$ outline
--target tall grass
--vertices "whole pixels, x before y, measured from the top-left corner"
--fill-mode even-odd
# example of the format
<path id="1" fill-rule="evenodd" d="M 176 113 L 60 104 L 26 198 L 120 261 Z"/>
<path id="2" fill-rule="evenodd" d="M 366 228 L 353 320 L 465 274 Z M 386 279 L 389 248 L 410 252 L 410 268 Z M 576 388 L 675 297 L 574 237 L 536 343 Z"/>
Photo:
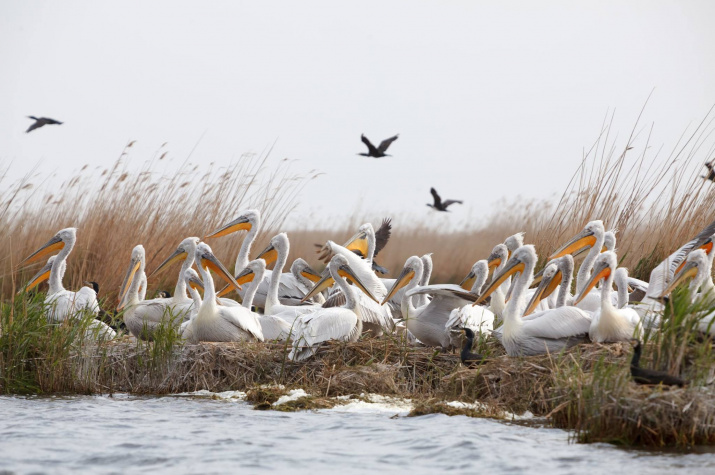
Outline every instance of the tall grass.
<path id="1" fill-rule="evenodd" d="M 0 263 L 2 295 L 6 300 L 11 294 L 14 277 L 24 283 L 32 272 L 27 270 L 20 274 L 15 273 L 17 264 L 61 229 L 67 227 L 78 227 L 78 242 L 69 260 L 64 286 L 77 289 L 86 280 L 98 281 L 102 295 L 115 295 L 121 282 L 132 248 L 142 243 L 147 251 L 147 268 L 149 272 L 171 253 L 181 240 L 189 236 L 203 236 L 243 209 L 255 207 L 262 211 L 263 226 L 259 241 L 278 230 L 295 206 L 302 187 L 316 175 L 299 174 L 291 170 L 289 162 L 283 160 L 276 166 L 268 166 L 268 155 L 246 155 L 224 167 L 195 165 L 186 162 L 174 170 L 162 173 L 159 160 L 151 160 L 136 168 L 127 157 L 133 143 L 129 143 L 111 168 L 93 172 L 86 165 L 73 179 L 52 187 L 31 173 L 12 185 L 0 182 L 0 238 L 8 247 Z M 229 266 L 237 252 L 238 242 L 224 239 L 210 243 L 218 255 L 226 256 Z M 170 285 L 160 281 L 150 283 L 152 288 Z"/>

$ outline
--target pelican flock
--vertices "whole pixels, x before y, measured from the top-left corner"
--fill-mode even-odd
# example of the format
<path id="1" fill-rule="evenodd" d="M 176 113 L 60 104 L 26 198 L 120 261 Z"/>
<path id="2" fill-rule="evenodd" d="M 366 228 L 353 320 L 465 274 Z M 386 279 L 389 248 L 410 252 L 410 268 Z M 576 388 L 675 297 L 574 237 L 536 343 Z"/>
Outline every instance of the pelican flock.
<path id="1" fill-rule="evenodd" d="M 432 254 L 408 257 L 396 278 L 381 278 L 382 268 L 375 265 L 374 256 L 385 248 L 390 235 L 391 221 L 385 220 L 377 233 L 370 222 L 360 226 L 356 234 L 342 246 L 330 241 L 320 245 L 318 264 L 327 263 L 324 273 L 318 272 L 302 257 L 295 258 L 288 269 L 291 241 L 285 231 L 272 237 L 266 248 L 252 258 L 252 247 L 261 229 L 261 212 L 253 209 L 237 212 L 237 216 L 204 236 L 208 241 L 245 231 L 232 274 L 200 237 L 186 237 L 149 276 L 146 272 L 146 251 L 140 243 L 133 248 L 118 296 L 117 315 L 133 338 L 152 340 L 161 327 L 175 331 L 188 342 L 287 341 L 291 360 L 300 361 L 313 357 L 328 340 L 348 341 L 394 334 L 413 345 L 432 346 L 447 351 L 461 348 L 470 363 L 483 360 L 470 352 L 472 341 L 494 338 L 501 343 L 507 355 L 517 357 L 553 353 L 584 342 L 626 342 L 644 339 L 644 331 L 656 329 L 664 314 L 664 300 L 679 285 L 688 281 L 692 302 L 715 302 L 712 279 L 714 222 L 653 269 L 649 283 L 630 277 L 627 269 L 618 265 L 615 230 L 607 231 L 602 221 L 594 220 L 555 250 L 539 273 L 535 273 L 539 259 L 534 245 L 524 243 L 524 233 L 509 235 L 487 255 L 475 262 L 459 285 L 431 282 Z M 22 262 L 24 266 L 48 257 L 45 265 L 24 286 L 28 292 L 45 280 L 50 284 L 45 297 L 47 319 L 51 322 L 71 321 L 99 313 L 98 283 L 72 292 L 62 286 L 69 256 L 77 240 L 77 228 L 63 228 Z M 173 296 L 146 299 L 147 289 L 156 275 L 181 262 Z M 117 336 L 115 330 L 97 319 L 89 327 L 95 337 L 107 339 Z M 704 333 L 715 335 L 715 313 L 702 315 L 698 328 Z M 213 276 L 221 277 L 228 285 L 218 291 Z M 586 255 L 576 270 L 574 256 Z"/>

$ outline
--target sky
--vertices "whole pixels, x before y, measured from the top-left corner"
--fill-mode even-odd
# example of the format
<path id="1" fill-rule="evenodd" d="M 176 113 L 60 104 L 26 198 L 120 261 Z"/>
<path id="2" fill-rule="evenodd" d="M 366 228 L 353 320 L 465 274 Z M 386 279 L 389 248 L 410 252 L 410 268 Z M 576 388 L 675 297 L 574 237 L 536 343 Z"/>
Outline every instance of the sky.
<path id="1" fill-rule="evenodd" d="M 464 206 L 455 205 L 450 220 L 471 219 L 489 213 L 500 197 L 552 197 L 563 190 L 587 149 L 598 135 L 606 115 L 616 110 L 615 131 L 626 137 L 651 91 L 643 123 L 654 123 L 653 144 L 673 144 L 687 126 L 699 122 L 715 102 L 715 1 L 486 2 L 464 1 L 333 1 L 193 2 L 175 0 L 163 2 L 32 1 L 0 3 L 0 164 L 19 177 L 39 162 L 41 172 L 70 176 L 85 164 L 105 167 L 115 162 L 127 141 L 136 140 L 130 158 L 139 165 L 167 142 L 168 167 L 185 161 L 227 163 L 247 152 L 261 152 L 274 144 L 269 162 L 290 158 L 297 173 L 317 169 L 325 174 L 307 185 L 293 220 L 348 216 L 357 208 L 427 216 L 432 185 L 446 198 L 463 199 Z M 375 143 L 399 132 L 389 151 L 393 156 L 378 160 L 355 155 L 365 150 L 359 134 L 364 133 Z M 49 116 L 65 123 L 26 134 L 27 115 Z"/>

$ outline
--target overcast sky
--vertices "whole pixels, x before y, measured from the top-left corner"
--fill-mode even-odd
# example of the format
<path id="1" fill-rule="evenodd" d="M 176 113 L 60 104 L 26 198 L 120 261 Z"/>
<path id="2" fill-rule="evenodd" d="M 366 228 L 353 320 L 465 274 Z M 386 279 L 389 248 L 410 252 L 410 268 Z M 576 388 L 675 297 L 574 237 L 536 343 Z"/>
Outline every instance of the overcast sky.
<path id="1" fill-rule="evenodd" d="M 699 122 L 715 101 L 715 1 L 573 2 L 375 1 L 189 2 L 172 0 L 165 2 L 1 2 L 0 13 L 0 162 L 19 175 L 41 160 L 45 171 L 68 174 L 86 164 L 111 165 L 129 139 L 138 141 L 130 157 L 138 163 L 151 157 L 165 141 L 173 163 L 180 163 L 202 138 L 191 160 L 225 163 L 247 151 L 260 152 L 277 140 L 272 159 L 294 158 L 296 171 L 321 170 L 327 174 L 310 184 L 301 197 L 300 215 L 332 216 L 351 213 L 356 206 L 393 212 L 428 213 L 429 188 L 434 185 L 446 198 L 465 199 L 465 207 L 454 209 L 452 220 L 485 214 L 500 196 L 546 197 L 563 190 L 585 149 L 596 139 L 606 112 L 616 110 L 616 130 L 627 135 L 649 93 L 654 89 L 644 122 L 655 122 L 654 142 L 671 144 L 689 124 Z M 394 157 L 376 160 L 355 155 L 365 150 L 359 138 L 363 132 L 375 142 L 400 132 L 390 151 Z M 27 115 L 50 116 L 66 123 L 25 134 Z"/>

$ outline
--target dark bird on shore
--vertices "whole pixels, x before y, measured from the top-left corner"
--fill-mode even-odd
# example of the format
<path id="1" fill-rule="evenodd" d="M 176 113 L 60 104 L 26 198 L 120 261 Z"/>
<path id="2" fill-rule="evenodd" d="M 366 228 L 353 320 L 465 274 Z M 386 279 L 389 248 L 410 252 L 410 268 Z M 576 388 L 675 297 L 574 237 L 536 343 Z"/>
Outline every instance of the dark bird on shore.
<path id="1" fill-rule="evenodd" d="M 369 157 L 378 158 L 386 157 L 387 156 L 392 156 L 385 153 L 392 142 L 398 139 L 399 134 L 387 139 L 383 140 L 377 148 L 363 135 L 360 136 L 362 141 L 368 148 L 368 153 L 359 153 L 358 155 Z"/>
<path id="2" fill-rule="evenodd" d="M 469 328 L 463 328 L 465 334 L 465 338 L 464 345 L 461 352 L 460 357 L 462 363 L 466 366 L 474 366 L 485 363 L 487 359 L 483 355 L 476 353 L 472 353 L 471 351 L 474 341 L 475 336 L 473 331 Z"/>
<path id="3" fill-rule="evenodd" d="M 155 298 L 171 298 L 171 294 L 169 291 L 163 290 L 157 290 L 155 296 Z"/>
<path id="4" fill-rule="evenodd" d="M 391 236 L 391 218 L 384 218 L 380 227 L 375 233 L 375 251 L 373 255 L 372 270 L 383 275 L 389 273 L 388 269 L 381 266 L 375 261 L 375 258 L 381 250 L 385 247 Z M 321 255 L 317 258 L 327 264 L 328 264 L 334 255 L 328 251 L 323 244 L 317 244 L 316 242 L 315 247 L 319 249 L 316 252 Z M 367 257 L 358 249 L 352 249 L 353 252 L 363 258 Z M 350 245 L 347 242 L 345 246 Z"/>
<path id="5" fill-rule="evenodd" d="M 121 330 L 126 331 L 126 327 L 121 319 L 117 322 L 115 315 L 111 314 L 100 307 L 98 313 L 97 317 L 94 319 L 101 321 L 112 328 L 114 330 L 118 332 Z M 99 293 L 99 284 L 94 281 L 84 281 L 84 284 L 91 287 L 98 296 Z"/>
<path id="6" fill-rule="evenodd" d="M 455 203 L 463 204 L 463 201 L 459 200 L 446 200 L 443 202 L 441 198 L 435 189 L 431 187 L 430 191 L 432 195 L 434 200 L 434 204 L 428 204 L 426 205 L 438 211 L 442 211 L 445 212 L 449 210 L 446 208 Z"/>
<path id="7" fill-rule="evenodd" d="M 634 349 L 633 356 L 631 362 L 630 369 L 633 380 L 638 384 L 658 385 L 656 384 L 684 386 L 685 381 L 679 377 L 673 376 L 665 372 L 647 369 L 639 367 L 639 362 L 641 355 L 641 342 L 637 339 L 631 339 L 630 342 Z"/>
<path id="8" fill-rule="evenodd" d="M 38 118 L 34 116 L 29 116 L 27 117 L 36 121 L 25 131 L 28 133 L 32 131 L 45 125 L 61 125 L 62 122 L 49 118 L 43 117 Z"/>
<path id="9" fill-rule="evenodd" d="M 715 165 L 713 164 L 714 160 L 713 161 L 707 162 L 703 165 L 708 168 L 708 174 L 706 175 L 701 175 L 701 178 L 715 182 Z"/>

